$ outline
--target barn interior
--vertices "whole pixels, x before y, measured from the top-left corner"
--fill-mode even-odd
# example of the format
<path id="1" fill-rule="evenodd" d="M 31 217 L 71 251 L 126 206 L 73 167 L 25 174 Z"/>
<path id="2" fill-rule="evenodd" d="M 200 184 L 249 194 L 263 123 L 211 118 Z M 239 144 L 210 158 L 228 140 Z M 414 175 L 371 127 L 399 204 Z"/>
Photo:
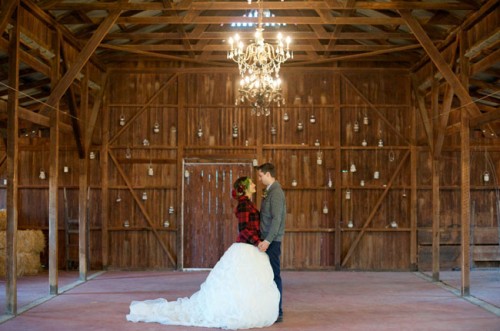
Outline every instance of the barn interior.
<path id="1" fill-rule="evenodd" d="M 450 316 L 468 316 L 465 324 L 448 320 L 435 325 L 422 322 L 431 315 L 399 320 L 397 324 L 416 328 L 494 329 L 500 315 L 500 185 L 500 82 L 500 11 L 496 0 L 359 1 L 355 0 L 212 0 L 115 1 L 101 0 L 1 0 L 0 5 L 0 183 L 0 285 L 3 289 L 1 328 L 33 328 L 42 321 L 28 315 L 54 303 L 84 305 L 72 291 L 97 291 L 95 282 L 106 281 L 127 305 L 135 293 L 124 290 L 138 279 L 144 282 L 180 282 L 178 295 L 189 295 L 234 241 L 238 231 L 231 191 L 235 178 L 249 174 L 258 185 L 254 200 L 259 206 L 264 187 L 257 179 L 255 167 L 266 162 L 274 163 L 287 200 L 286 233 L 282 248 L 282 269 L 296 287 L 321 283 L 328 292 L 349 302 L 349 291 L 338 293 L 335 285 L 346 284 L 352 293 L 370 286 L 370 275 L 376 279 L 372 287 L 403 282 L 399 277 L 410 277 L 404 297 L 415 298 L 414 286 L 429 286 L 463 304 Z M 301 305 L 291 304 L 292 317 L 276 329 L 367 329 L 364 320 L 333 318 L 328 304 L 315 309 L 327 312 L 314 324 Z M 271 46 L 266 59 L 272 65 L 264 80 L 253 86 L 244 82 L 245 55 L 254 55 L 258 39 Z M 376 314 L 368 314 L 357 300 L 350 308 L 377 321 Z M 314 299 L 293 287 L 289 299 Z M 48 309 L 45 318 L 61 321 L 65 318 Z M 395 301 L 379 313 L 385 315 L 402 303 Z M 447 313 L 436 308 L 434 321 Z M 379 320 L 379 330 L 392 328 Z M 183 288 L 182 277 L 193 281 Z M 277 39 L 278 32 L 292 41 Z M 434 292 L 424 302 L 431 305 Z M 321 286 L 310 290 L 320 294 Z"/>

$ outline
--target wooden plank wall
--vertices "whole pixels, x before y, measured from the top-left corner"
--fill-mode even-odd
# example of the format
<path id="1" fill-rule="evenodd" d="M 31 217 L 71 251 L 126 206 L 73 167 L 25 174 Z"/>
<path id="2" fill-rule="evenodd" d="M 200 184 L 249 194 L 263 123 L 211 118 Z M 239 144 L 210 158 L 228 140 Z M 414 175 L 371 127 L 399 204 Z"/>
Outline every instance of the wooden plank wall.
<path id="1" fill-rule="evenodd" d="M 418 265 L 423 271 L 430 266 L 432 215 L 432 160 L 420 116 L 412 122 L 412 112 L 419 112 L 412 101 L 409 72 L 401 69 L 370 69 L 367 62 L 364 67 L 338 68 L 283 68 L 282 75 L 286 106 L 273 109 L 270 117 L 253 117 L 248 108 L 234 105 L 238 79 L 234 68 L 181 68 L 174 62 L 152 62 L 110 68 L 105 98 L 91 141 L 90 180 L 89 207 L 91 268 L 146 269 L 176 268 L 182 252 L 181 235 L 183 227 L 182 173 L 184 160 L 210 161 L 217 160 L 274 162 L 287 196 L 287 233 L 283 248 L 283 267 L 287 269 L 329 269 L 341 264 L 344 269 L 369 270 L 406 270 L 410 269 L 411 234 L 418 229 Z M 498 245 L 498 185 L 500 149 L 479 134 L 472 138 L 471 199 L 474 203 L 473 234 L 474 245 Z M 40 170 L 48 171 L 49 143 L 47 131 L 41 130 L 20 138 L 19 229 L 48 229 L 48 181 L 39 178 Z M 460 237 L 460 172 L 459 137 L 455 134 L 445 137 L 441 165 L 441 204 L 442 268 L 457 267 Z M 67 189 L 70 214 L 78 214 L 78 155 L 72 134 L 61 134 L 59 199 L 63 202 L 63 188 Z M 41 26 L 21 30 L 49 49 L 53 38 L 47 26 L 22 9 L 21 17 L 26 26 Z M 435 69 L 425 64 L 413 77 L 423 92 L 431 86 Z M 416 229 L 410 224 L 411 175 L 416 175 Z M 84 92 L 78 79 L 72 86 L 80 94 L 89 93 L 92 104 L 98 91 L 93 84 Z M 46 59 L 31 61 L 26 53 L 24 62 L 37 64 L 37 70 L 50 77 Z M 92 82 L 100 82 L 100 69 L 90 62 L 86 70 Z M 479 27 L 468 31 L 471 44 L 484 37 L 483 28 Z M 76 58 L 77 50 L 68 43 L 62 43 L 69 63 Z M 60 234 L 59 265 L 64 266 L 64 237 Z M 106 187 L 109 211 L 102 210 L 102 187 Z M 456 123 L 460 117 L 454 105 L 450 113 L 450 123 Z M 0 206 L 5 207 L 5 185 L 0 185 Z M 486 24 L 496 24 L 499 14 L 492 14 L 485 19 Z M 448 61 L 454 56 L 451 45 L 442 52 Z M 416 174 L 411 174 L 410 158 L 404 158 L 411 149 Z M 485 170 L 490 172 L 492 180 L 487 184 L 481 179 Z M 426 93 L 424 102 L 431 108 L 431 93 Z M 77 114 L 83 127 L 88 114 Z M 64 219 L 64 203 L 60 203 L 60 220 Z M 238 137 L 232 137 L 234 124 L 238 127 Z M 103 183 L 103 164 L 107 164 L 105 171 L 107 182 Z M 398 228 L 390 228 L 390 221 L 397 221 Z M 109 132 L 109 140 L 103 140 L 103 132 Z M 438 94 L 443 95 L 446 89 L 441 85 Z M 167 206 L 174 206 L 174 213 L 169 213 Z M 63 172 L 63 165 L 69 166 L 69 172 Z M 153 176 L 148 175 L 149 167 L 153 168 Z M 374 171 L 379 171 L 379 178 L 374 178 Z M 192 245 L 197 245 L 197 238 L 192 238 Z M 69 124 L 69 118 L 63 116 L 62 120 Z M 159 131 L 153 131 L 158 121 Z M 357 172 L 350 171 L 354 163 Z M 262 188 L 259 184 L 257 200 Z M 163 226 L 167 218 L 170 226 Z"/>

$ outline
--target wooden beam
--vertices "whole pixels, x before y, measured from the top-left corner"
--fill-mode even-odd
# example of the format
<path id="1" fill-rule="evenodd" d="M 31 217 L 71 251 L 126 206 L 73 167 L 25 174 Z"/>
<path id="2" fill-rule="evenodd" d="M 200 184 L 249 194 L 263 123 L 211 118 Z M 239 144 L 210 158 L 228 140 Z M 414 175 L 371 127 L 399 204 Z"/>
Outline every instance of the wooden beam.
<path id="1" fill-rule="evenodd" d="M 496 110 L 485 113 L 482 114 L 471 119 L 470 119 L 469 123 L 471 128 L 476 128 L 488 123 L 495 121 L 500 120 L 500 108 L 497 108 Z"/>
<path id="2" fill-rule="evenodd" d="M 484 58 L 480 61 L 472 65 L 470 70 L 470 74 L 473 75 L 483 71 L 499 63 L 500 61 L 500 49 L 498 49 L 493 52 Z"/>
<path id="3" fill-rule="evenodd" d="M 174 2 L 171 7 L 167 8 L 162 2 L 130 2 L 126 3 L 120 2 L 85 2 L 87 1 L 75 2 L 49 1 L 38 6 L 45 10 L 80 10 L 84 11 L 121 9 L 125 11 L 136 10 L 164 11 L 164 12 L 184 10 L 208 11 L 206 10 L 222 11 L 248 10 L 252 8 L 247 2 L 221 1 Z M 281 10 L 330 10 L 363 9 L 383 10 L 406 9 L 443 10 L 476 10 L 477 6 L 464 2 L 457 2 L 451 1 L 441 2 L 394 1 L 388 2 L 358 1 L 346 6 L 345 1 L 332 0 L 327 1 L 290 1 L 278 2 L 270 1 L 262 3 L 262 9 Z"/>
<path id="4" fill-rule="evenodd" d="M 107 16 L 75 59 L 75 61 L 53 89 L 44 109 L 54 106 L 64 94 L 82 68 L 87 62 L 94 52 L 108 31 L 113 26 L 120 15 L 121 11 L 119 10 L 114 10 Z"/>
<path id="5" fill-rule="evenodd" d="M 102 75 L 100 84 L 101 88 L 98 95 L 94 99 L 93 107 L 87 119 L 86 126 L 85 125 L 86 130 L 84 138 L 85 158 L 87 154 L 90 146 L 90 145 L 93 134 L 97 120 L 98 115 L 106 93 L 108 80 L 108 72 Z"/>
<path id="6" fill-rule="evenodd" d="M 334 98 L 334 107 L 333 112 L 335 127 L 334 125 L 333 137 L 335 137 L 334 141 L 335 153 L 335 169 L 342 169 L 342 151 L 341 147 L 342 135 L 341 123 L 342 115 L 341 105 L 342 95 L 342 78 L 340 74 L 334 72 L 333 77 L 333 82 L 332 91 Z M 340 180 L 340 176 L 334 176 L 340 172 L 335 170 L 332 180 L 334 180 L 335 189 L 334 198 L 334 218 L 333 220 L 335 228 L 334 239 L 334 262 L 336 271 L 341 269 L 342 255 L 342 226 L 341 221 L 344 219 L 342 211 L 342 181 Z"/>
<path id="7" fill-rule="evenodd" d="M 415 75 L 412 74 L 412 86 L 417 108 L 419 112 L 422 122 L 424 130 L 426 134 L 428 145 L 432 152 L 434 147 L 433 140 L 434 142 L 434 136 L 430 121 L 423 94 L 417 87 L 418 83 L 416 82 Z"/>
<path id="8" fill-rule="evenodd" d="M 50 118 L 46 116 L 39 114 L 22 107 L 18 107 L 18 115 L 19 119 L 31 122 L 32 123 L 37 124 L 44 127 L 50 127 Z M 0 115 L 9 113 L 7 110 L 8 106 L 6 101 L 0 100 Z M 60 123 L 60 129 L 64 132 L 71 133 L 73 128 L 69 125 L 64 123 Z"/>
<path id="9" fill-rule="evenodd" d="M 187 121 L 186 100 L 187 79 L 185 75 L 179 75 L 177 86 L 178 91 L 177 96 L 177 103 L 178 107 L 177 118 L 177 176 L 177 187 L 184 189 L 184 171 L 185 150 L 187 135 L 185 130 L 179 130 L 179 128 L 184 128 L 188 127 Z M 184 218 L 184 194 L 183 190 L 179 189 L 176 192 L 177 201 L 180 201 L 182 210 L 181 217 L 178 221 L 181 225 L 176 235 L 177 247 L 177 263 L 176 267 L 178 271 L 184 269 L 184 231 L 185 227 Z"/>
<path id="10" fill-rule="evenodd" d="M 70 85 L 65 94 L 67 99 L 67 103 L 69 111 L 73 134 L 79 155 L 80 160 L 85 157 L 79 121 L 76 100 L 72 86 Z M 64 47 L 60 47 L 62 60 L 63 74 L 68 72 L 68 59 L 65 54 Z M 89 79 L 86 75 L 84 79 Z M 83 92 L 87 95 L 88 91 Z"/>
<path id="11" fill-rule="evenodd" d="M 442 104 L 442 110 L 440 114 L 440 118 L 438 130 L 436 132 L 436 139 L 434 145 L 434 149 L 433 153 L 434 157 L 440 156 L 444 142 L 444 139 L 446 135 L 446 130 L 450 116 L 452 103 L 454 95 L 452 88 L 448 84 L 446 90 Z"/>
<path id="12" fill-rule="evenodd" d="M 49 293 L 52 295 L 58 295 L 58 263 L 59 253 L 58 231 L 59 217 L 58 208 L 59 202 L 58 198 L 59 150 L 60 124 L 60 111 L 58 106 L 58 102 L 52 105 L 54 110 L 50 114 L 50 129 L 49 184 L 48 222 L 49 224 Z M 60 33 L 56 30 L 53 36 L 53 48 L 55 52 L 55 56 L 52 60 L 51 80 L 54 86 L 59 79 L 60 73 L 59 69 L 60 67 Z"/>
<path id="13" fill-rule="evenodd" d="M 446 85 L 446 90 L 442 104 L 442 109 L 439 115 L 441 119 L 437 124 L 437 129 L 434 144 L 434 149 L 433 154 L 435 158 L 440 156 L 444 142 L 444 139 L 446 135 L 446 129 L 448 124 L 451 111 L 452 104 L 454 96 L 454 92 L 450 85 Z M 451 68 L 456 63 L 458 44 L 458 39 L 453 46 L 453 54 L 450 61 Z"/>
<path id="14" fill-rule="evenodd" d="M 387 185 L 375 205 L 372 209 L 367 219 L 363 225 L 360 231 L 355 238 L 351 244 L 347 253 L 342 262 L 342 266 L 345 266 L 347 262 L 353 253 L 374 217 L 393 184 L 396 178 L 399 174 L 404 164 L 410 155 L 410 150 L 406 151 L 396 169 L 392 175 Z"/>
<path id="15" fill-rule="evenodd" d="M 432 277 L 433 281 L 438 282 L 440 278 L 440 159 L 434 158 L 431 154 L 428 156 L 432 158 L 432 226 Z"/>
<path id="16" fill-rule="evenodd" d="M 125 182 L 129 192 L 135 201 L 141 211 L 149 226 L 149 228 L 153 233 L 161 247 L 166 254 L 173 266 L 176 266 L 176 262 L 172 254 L 167 247 L 156 229 L 150 216 L 148 212 L 144 206 L 142 202 L 135 191 L 131 182 L 127 175 L 116 159 L 111 150 L 110 149 L 109 155 L 120 175 Z"/>
<path id="17" fill-rule="evenodd" d="M 158 96 L 168 87 L 174 82 L 175 82 L 177 77 L 178 77 L 178 73 L 175 73 L 161 86 L 158 89 L 148 100 L 136 113 L 109 141 L 110 146 L 135 120 L 137 118 L 146 110 L 151 103 L 155 101 Z"/>
<path id="18" fill-rule="evenodd" d="M 461 179 L 460 183 L 461 191 L 461 296 L 470 296 L 470 261 L 471 257 L 470 250 L 470 214 L 471 210 L 470 191 L 470 174 L 471 170 L 470 157 L 470 125 L 469 120 L 470 114 L 463 108 L 461 109 L 460 134 L 460 163 Z M 468 40 L 466 32 L 460 33 L 460 77 L 463 84 L 468 88 L 469 70 L 469 62 L 465 55 L 468 46 Z"/>
<path id="19" fill-rule="evenodd" d="M 109 160 L 110 138 L 110 119 L 109 100 L 111 93 L 107 87 L 106 93 L 103 99 L 103 108 L 101 112 L 102 120 L 101 124 L 102 132 L 102 139 L 100 164 L 101 168 L 101 206 L 102 210 L 101 215 L 102 222 L 101 227 L 101 248 L 103 268 L 105 271 L 109 265 L 109 229 L 108 231 L 110 214 L 109 189 Z M 90 145 L 91 140 L 89 136 L 85 138 L 90 144 L 86 147 L 90 150 L 91 146 Z"/>
<path id="20" fill-rule="evenodd" d="M 400 131 L 395 128 L 391 122 L 387 120 L 387 119 L 382 112 L 381 113 L 362 92 L 358 89 L 357 88 L 344 74 L 341 74 L 341 75 L 343 79 L 356 93 L 376 114 L 386 125 L 389 129 L 393 131 L 396 135 L 400 137 L 405 144 L 410 144 L 408 140 Z"/>
<path id="21" fill-rule="evenodd" d="M 181 61 L 185 62 L 202 64 L 206 65 L 225 66 L 233 66 L 233 63 L 228 63 L 230 62 L 223 63 L 207 61 L 195 59 L 190 58 L 181 56 L 176 56 L 151 52 L 144 51 L 137 49 L 134 47 L 126 47 L 117 45 L 103 44 L 99 46 L 101 48 L 117 50 L 123 51 L 131 53 L 144 55 L 159 58 L 171 60 Z"/>
<path id="22" fill-rule="evenodd" d="M 51 75 L 50 74 L 50 67 L 26 51 L 20 49 L 19 53 L 20 59 L 21 57 L 22 62 L 29 66 L 36 71 L 42 73 L 47 76 Z M 0 48 L 6 50 L 9 48 L 9 42 L 4 39 L 0 37 Z"/>
<path id="23" fill-rule="evenodd" d="M 404 19 L 397 17 L 335 17 L 333 16 L 329 19 L 322 19 L 316 16 L 281 16 L 277 17 L 262 17 L 262 24 L 270 23 L 286 24 L 293 25 L 295 24 L 300 25 L 323 25 L 327 24 L 332 25 L 401 25 L 405 23 Z M 191 19 L 186 17 L 172 16 L 156 16 L 152 17 L 138 16 L 130 16 L 128 17 L 120 17 L 117 21 L 118 24 L 137 24 L 141 25 L 162 24 L 174 25 L 177 24 L 212 24 L 216 25 L 225 24 L 230 24 L 235 21 L 235 17 L 231 16 L 198 16 Z M 258 18 L 250 17 L 240 17 L 237 18 L 240 23 L 249 23 L 258 24 Z"/>
<path id="24" fill-rule="evenodd" d="M 79 164 L 79 192 L 78 201 L 79 211 L 78 215 L 79 223 L 79 237 L 78 241 L 79 245 L 79 278 L 83 281 L 87 280 L 89 264 L 90 243 L 89 240 L 89 230 L 88 207 L 90 195 L 89 182 L 89 158 L 86 156 L 88 152 L 88 145 L 85 145 L 86 137 L 83 137 L 83 157 L 80 157 Z M 88 86 L 89 78 L 89 68 L 88 64 L 85 68 L 85 74 L 81 86 L 81 104 L 80 108 L 81 114 L 81 119 L 85 118 L 88 112 L 89 90 Z"/>
<path id="25" fill-rule="evenodd" d="M 6 249 L 6 314 L 11 315 L 17 315 L 17 257 L 18 251 L 17 246 L 18 210 L 19 205 L 18 196 L 18 186 L 19 172 L 18 155 L 19 127 L 18 104 L 19 69 L 20 63 L 19 51 L 20 47 L 20 36 L 19 11 L 16 11 L 16 17 L 14 26 L 9 33 L 10 39 L 8 52 L 9 60 L 9 85 L 13 87 L 9 92 L 7 108 L 8 119 L 7 128 L 7 144 L 6 148 L 7 160 L 7 195 L 6 200 L 7 214 Z"/>
<path id="26" fill-rule="evenodd" d="M 14 12 L 18 6 L 20 2 L 19 0 L 4 0 L 0 6 L 0 31 L 2 35 L 4 32 Z"/>
<path id="27" fill-rule="evenodd" d="M 404 19 L 408 26 L 415 35 L 431 60 L 432 60 L 445 79 L 451 86 L 462 103 L 470 112 L 472 116 L 478 115 L 480 112 L 468 92 L 453 72 L 429 37 L 427 35 L 424 30 L 415 18 L 411 16 L 410 12 L 401 10 L 400 14 Z"/>

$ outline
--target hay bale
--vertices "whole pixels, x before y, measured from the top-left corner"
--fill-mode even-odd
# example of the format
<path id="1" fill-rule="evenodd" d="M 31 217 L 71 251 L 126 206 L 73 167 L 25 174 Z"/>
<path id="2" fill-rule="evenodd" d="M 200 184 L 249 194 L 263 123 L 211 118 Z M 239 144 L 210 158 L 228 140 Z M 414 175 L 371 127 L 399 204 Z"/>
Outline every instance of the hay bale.
<path id="1" fill-rule="evenodd" d="M 6 209 L 0 209 L 0 231 L 5 231 L 7 227 L 7 213 Z"/>
<path id="2" fill-rule="evenodd" d="M 17 276 L 28 275 L 37 275 L 41 268 L 40 253 L 45 249 L 45 239 L 42 230 L 23 230 L 21 231 L 17 231 Z M 6 274 L 6 231 L 0 231 L 0 276 L 4 277 Z"/>
<path id="3" fill-rule="evenodd" d="M 45 239 L 42 230 L 18 230 L 17 233 L 17 249 L 19 253 L 40 253 L 44 251 L 45 245 Z M 0 249 L 6 249 L 6 231 L 0 231 Z"/>
<path id="4" fill-rule="evenodd" d="M 30 275 L 36 275 L 41 270 L 40 253 L 17 253 L 17 276 Z M 0 277 L 6 277 L 6 260 L 5 251 L 0 251 Z"/>

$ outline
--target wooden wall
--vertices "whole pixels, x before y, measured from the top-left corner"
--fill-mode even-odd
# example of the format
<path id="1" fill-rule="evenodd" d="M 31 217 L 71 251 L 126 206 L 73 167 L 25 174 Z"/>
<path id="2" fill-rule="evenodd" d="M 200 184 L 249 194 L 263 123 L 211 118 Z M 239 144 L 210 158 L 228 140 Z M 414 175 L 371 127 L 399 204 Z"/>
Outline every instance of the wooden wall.
<path id="1" fill-rule="evenodd" d="M 287 197 L 287 232 L 283 248 L 283 268 L 288 269 L 332 269 L 336 267 L 359 270 L 407 270 L 411 268 L 412 236 L 418 237 L 418 267 L 429 268 L 431 216 L 431 163 L 425 145 L 413 150 L 410 145 L 421 133 L 423 127 L 411 115 L 415 111 L 411 96 L 409 73 L 403 70 L 329 69 L 283 71 L 287 103 L 284 107 L 272 109 L 270 117 L 254 117 L 248 108 L 234 106 L 234 72 L 209 70 L 194 72 L 166 68 L 162 70 L 114 70 L 110 72 L 106 101 L 99 116 L 90 149 L 97 156 L 90 160 L 90 255 L 92 268 L 101 268 L 105 259 L 108 268 L 129 269 L 163 269 L 181 266 L 204 267 L 186 260 L 185 252 L 196 251 L 209 252 L 206 258 L 216 261 L 223 250 L 210 248 L 215 244 L 202 239 L 208 229 L 189 234 L 183 232 L 197 224 L 186 224 L 185 220 L 202 223 L 208 220 L 182 215 L 186 209 L 197 211 L 197 200 L 185 197 L 185 162 L 235 163 L 274 162 Z M 48 183 L 37 176 L 41 167 L 48 168 L 48 137 L 25 138 L 20 158 L 21 174 L 20 228 L 47 228 Z M 459 212 L 459 153 L 450 149 L 444 153 L 442 169 L 441 225 L 443 229 L 443 268 L 456 267 L 457 259 Z M 497 228 L 494 185 L 484 185 L 480 177 L 486 166 L 492 173 L 500 159 L 500 153 L 486 152 L 480 148 L 473 151 L 473 197 L 477 214 L 475 240 L 484 243 L 495 241 L 487 230 Z M 62 168 L 66 163 L 71 171 L 60 175 L 60 200 L 66 187 L 70 214 L 78 215 L 78 156 L 70 137 L 64 137 L 60 159 Z M 417 224 L 411 222 L 412 184 L 411 162 L 416 162 L 417 194 L 416 198 Z M 223 221 L 237 227 L 234 215 L 225 213 Z M 60 264 L 64 265 L 64 241 L 60 235 Z M 108 210 L 102 210 L 103 195 L 108 197 Z M 231 136 L 234 123 L 238 126 L 238 137 Z M 390 221 L 397 221 L 398 228 L 390 228 Z M 303 131 L 296 129 L 299 122 L 304 123 Z M 103 256 L 103 246 L 108 248 L 108 257 Z M 63 202 L 59 219 L 64 220 Z M 159 124 L 159 133 L 154 131 L 155 122 Z M 119 125 L 122 114 L 126 124 Z M 365 114 L 369 124 L 362 124 Z M 356 166 L 356 172 L 351 172 L 352 163 Z M 261 199 L 259 186 L 256 201 Z M 360 131 L 353 130 L 357 121 Z M 378 180 L 372 175 L 379 170 Z M 154 174 L 148 175 L 150 165 Z M 384 146 L 377 146 L 381 138 Z M 354 227 L 347 227 L 351 219 Z M 145 192 L 148 200 L 141 199 Z M 204 134 L 199 138 L 198 129 Z"/>
<path id="2" fill-rule="evenodd" d="M 212 164 L 272 162 L 277 165 L 278 177 L 287 195 L 287 232 L 283 246 L 283 268 L 293 269 L 406 270 L 417 268 L 428 270 L 431 264 L 432 192 L 432 158 L 422 118 L 415 95 L 415 84 L 428 110 L 433 109 L 433 98 L 442 100 L 447 88 L 431 64 L 424 65 L 413 73 L 403 69 L 375 69 L 362 62 L 363 67 L 307 68 L 282 68 L 286 104 L 280 108 L 273 108 L 269 117 L 252 116 L 249 108 L 234 105 L 238 79 L 234 68 L 190 68 L 166 61 L 111 66 L 108 71 L 108 83 L 91 141 L 90 151 L 96 156 L 89 160 L 89 192 L 90 256 L 91 268 L 144 269 L 160 269 L 203 266 L 185 260 L 185 253 L 207 251 L 207 260 L 216 261 L 222 252 L 202 237 L 211 228 L 197 227 L 206 219 L 185 215 L 187 210 L 198 211 L 197 200 L 186 196 L 185 176 L 186 164 Z M 500 152 L 494 141 L 479 134 L 472 139 L 471 197 L 473 204 L 473 245 L 478 246 L 498 245 L 498 184 Z M 19 229 L 48 229 L 48 181 L 39 178 L 40 169 L 49 169 L 49 141 L 46 129 L 22 137 L 20 142 Z M 460 154 L 458 134 L 446 135 L 440 161 L 440 216 L 442 269 L 459 266 L 460 220 Z M 75 217 L 78 213 L 79 162 L 77 149 L 71 134 L 63 133 L 60 142 L 59 237 L 59 266 L 64 267 L 64 188 L 67 196 L 69 214 Z M 49 50 L 55 37 L 45 23 L 22 9 L 23 26 L 40 27 L 21 30 Z M 27 52 L 22 54 L 22 62 L 50 78 L 50 62 Z M 92 104 L 100 90 L 92 84 L 84 91 L 79 77 L 72 86 L 80 96 L 88 93 Z M 83 72 L 93 83 L 100 83 L 101 69 L 91 61 Z M 71 42 L 62 41 L 67 63 L 74 61 L 78 52 Z M 467 32 L 471 45 L 484 37 L 483 24 Z M 450 110 L 450 124 L 457 123 L 460 115 L 455 101 Z M 486 26 L 498 22 L 498 12 L 485 17 Z M 453 43 L 442 52 L 447 61 L 453 58 Z M 237 220 L 225 212 L 222 216 L 226 227 Z M 0 183 L 0 205 L 5 206 L 5 184 Z M 83 128 L 88 122 L 88 112 L 77 114 Z M 482 180 L 483 171 L 489 171 L 492 180 L 487 183 Z M 238 126 L 238 137 L 232 137 L 234 124 Z M 255 201 L 260 201 L 261 184 Z M 397 229 L 390 226 L 392 220 L 397 222 Z M 430 114 L 430 119 L 435 120 L 439 116 Z M 354 163 L 357 172 L 350 171 Z M 66 164 L 70 172 L 62 171 Z M 153 131 L 158 122 L 158 132 Z"/>

